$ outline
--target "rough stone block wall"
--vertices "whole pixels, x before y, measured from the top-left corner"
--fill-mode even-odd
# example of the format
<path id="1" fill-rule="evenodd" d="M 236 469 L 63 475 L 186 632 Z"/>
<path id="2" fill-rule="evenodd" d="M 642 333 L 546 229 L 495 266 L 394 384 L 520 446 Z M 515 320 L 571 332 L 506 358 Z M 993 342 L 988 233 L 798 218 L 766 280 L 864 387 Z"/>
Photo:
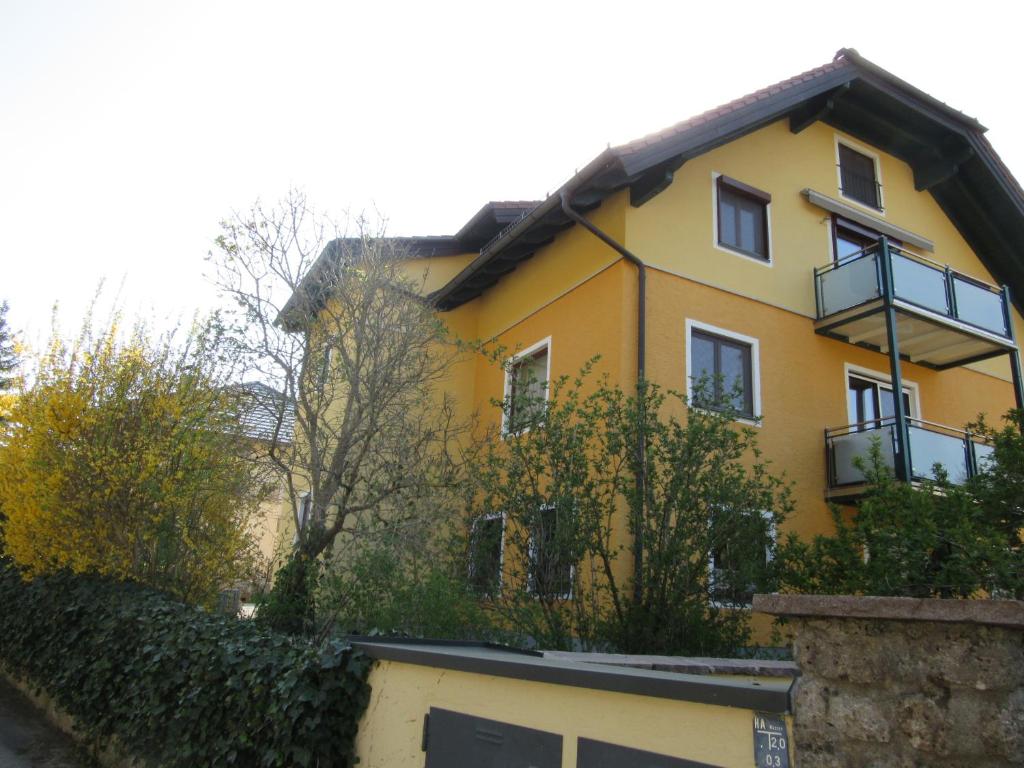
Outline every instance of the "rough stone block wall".
<path id="1" fill-rule="evenodd" d="M 1016 628 L 1011 621 L 995 627 L 983 619 L 986 606 L 952 605 L 953 601 L 928 601 L 924 615 L 941 615 L 944 609 L 953 612 L 942 620 L 928 620 L 922 617 L 921 601 L 897 602 L 905 599 L 843 598 L 837 609 L 836 598 L 816 598 L 819 610 L 794 608 L 804 596 L 768 596 L 776 601 L 775 610 L 760 609 L 788 617 L 800 676 L 793 692 L 796 765 L 816 768 L 945 766 L 955 768 L 1024 765 L 1024 625 Z M 871 605 L 896 606 L 899 610 L 882 610 L 869 617 Z M 955 621 L 957 611 L 966 612 L 964 621 Z"/>

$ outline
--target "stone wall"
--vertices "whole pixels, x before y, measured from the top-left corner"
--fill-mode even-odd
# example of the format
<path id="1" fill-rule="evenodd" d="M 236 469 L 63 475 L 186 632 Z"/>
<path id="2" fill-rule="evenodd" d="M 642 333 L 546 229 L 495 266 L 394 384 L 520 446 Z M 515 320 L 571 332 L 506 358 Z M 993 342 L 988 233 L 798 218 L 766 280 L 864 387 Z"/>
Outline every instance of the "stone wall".
<path id="1" fill-rule="evenodd" d="M 793 691 L 796 765 L 826 768 L 833 766 L 939 766 L 980 768 L 1024 765 L 1024 603 L 1016 601 L 955 601 L 896 598 L 760 595 L 755 598 L 754 610 L 785 618 L 792 634 L 794 655 L 801 672 Z"/>

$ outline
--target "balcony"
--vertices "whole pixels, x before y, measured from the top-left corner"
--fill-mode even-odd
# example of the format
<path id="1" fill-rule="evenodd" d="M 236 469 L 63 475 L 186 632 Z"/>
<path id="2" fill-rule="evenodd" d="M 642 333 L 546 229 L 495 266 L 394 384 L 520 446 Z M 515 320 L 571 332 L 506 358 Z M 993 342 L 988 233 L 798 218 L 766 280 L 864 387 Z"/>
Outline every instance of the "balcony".
<path id="1" fill-rule="evenodd" d="M 888 354 L 891 341 L 886 320 L 887 309 L 891 306 L 895 314 L 895 340 L 900 356 L 915 363 L 941 370 L 1012 352 L 1016 349 L 1010 318 L 1007 291 L 966 276 L 949 268 L 891 244 L 883 238 L 871 246 L 815 271 L 817 314 L 815 329 L 817 333 Z M 891 281 L 891 292 L 887 290 L 887 276 Z"/>
<path id="2" fill-rule="evenodd" d="M 961 430 L 917 419 L 906 418 L 906 429 L 911 481 L 937 480 L 935 466 L 941 465 L 951 483 L 961 484 L 985 468 L 991 459 L 993 448 L 981 438 Z M 852 498 L 862 493 L 865 483 L 865 476 L 858 464 L 857 458 L 867 463 L 873 441 L 878 441 L 883 463 L 895 472 L 899 451 L 899 433 L 896 418 L 890 418 L 826 430 L 828 497 L 835 500 Z"/>

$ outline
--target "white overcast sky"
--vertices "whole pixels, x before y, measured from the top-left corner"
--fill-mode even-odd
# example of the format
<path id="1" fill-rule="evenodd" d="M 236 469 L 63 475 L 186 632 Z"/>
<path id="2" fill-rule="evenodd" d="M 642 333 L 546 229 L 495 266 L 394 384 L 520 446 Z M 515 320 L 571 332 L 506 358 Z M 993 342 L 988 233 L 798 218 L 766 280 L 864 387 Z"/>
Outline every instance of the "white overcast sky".
<path id="1" fill-rule="evenodd" d="M 387 216 L 393 234 L 451 234 L 489 199 L 540 199 L 610 143 L 629 140 L 826 61 L 845 45 L 990 126 L 989 138 L 1014 172 L 1024 175 L 1024 107 L 1019 96 L 1022 13 L 1013 2 L 751 2 L 472 2 L 343 2 L 0 0 L 0 298 L 10 301 L 9 321 L 33 342 L 49 329 L 50 307 L 58 301 L 64 325 L 75 326 L 99 279 L 119 285 L 127 310 L 161 318 L 188 315 L 217 301 L 204 276 L 204 260 L 220 219 L 258 199 L 279 199 L 291 185 L 304 188 L 317 206 L 335 212 L 375 208 Z"/>

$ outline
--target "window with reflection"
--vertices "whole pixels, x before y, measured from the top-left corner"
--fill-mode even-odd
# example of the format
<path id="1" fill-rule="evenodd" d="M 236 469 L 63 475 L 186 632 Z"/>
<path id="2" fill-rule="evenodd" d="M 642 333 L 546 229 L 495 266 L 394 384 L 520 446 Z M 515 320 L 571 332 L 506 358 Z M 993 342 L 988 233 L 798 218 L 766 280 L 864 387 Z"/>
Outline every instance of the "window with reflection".
<path id="1" fill-rule="evenodd" d="M 690 361 L 692 368 L 690 374 L 693 385 L 694 406 L 716 410 L 734 409 L 742 416 L 754 418 L 754 401 L 751 346 L 743 342 L 693 328 L 690 338 Z"/>
<path id="2" fill-rule="evenodd" d="M 768 205 L 771 199 L 769 194 L 725 176 L 719 176 L 717 180 L 717 211 L 718 229 L 717 238 L 720 245 L 764 261 L 769 261 L 768 230 Z"/>

